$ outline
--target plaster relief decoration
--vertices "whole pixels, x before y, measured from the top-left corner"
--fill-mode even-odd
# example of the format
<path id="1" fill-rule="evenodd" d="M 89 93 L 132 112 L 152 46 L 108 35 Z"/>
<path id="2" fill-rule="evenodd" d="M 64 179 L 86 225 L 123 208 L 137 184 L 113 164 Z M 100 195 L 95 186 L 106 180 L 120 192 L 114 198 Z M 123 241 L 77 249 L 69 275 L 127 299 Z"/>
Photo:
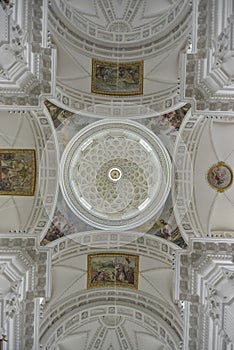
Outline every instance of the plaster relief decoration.
<path id="1" fill-rule="evenodd" d="M 64 198 L 71 210 L 88 224 L 100 228 L 108 229 L 113 227 L 117 230 L 128 229 L 140 226 L 159 214 L 163 207 L 170 190 L 171 176 L 170 170 L 171 162 L 168 152 L 158 137 L 141 124 L 128 120 L 113 119 L 109 121 L 104 120 L 93 123 L 76 134 L 70 141 L 63 152 L 60 165 L 61 169 L 60 176 L 60 188 Z"/>
<path id="2" fill-rule="evenodd" d="M 35 150 L 29 149 L 19 150 L 21 149 L 0 149 L 0 195 L 10 195 L 31 196 L 34 194 L 36 173 L 36 167 Z"/>
<path id="3" fill-rule="evenodd" d="M 182 165 L 177 172 L 178 176 L 175 180 L 176 190 L 178 195 L 175 210 L 177 222 L 184 222 L 180 226 L 182 234 L 186 232 L 183 236 L 187 240 L 186 235 L 205 237 L 208 236 L 215 237 L 233 237 L 233 193 L 234 189 L 232 185 L 234 162 L 234 145 L 233 136 L 234 128 L 233 117 L 226 116 L 218 117 L 200 116 L 196 115 L 189 120 L 180 131 L 181 140 L 178 144 L 176 159 L 177 163 Z M 185 167 L 184 164 L 188 164 L 188 158 L 192 159 L 192 167 Z M 188 150 L 189 158 L 187 157 L 185 152 L 186 146 Z M 189 196 L 191 200 L 188 207 Z"/>
<path id="4" fill-rule="evenodd" d="M 233 259 L 234 243 L 233 239 L 228 241 L 224 239 L 202 238 L 191 238 L 188 251 L 177 250 L 176 269 L 176 279 L 175 299 L 180 299 L 183 303 L 184 320 L 187 327 L 184 329 L 183 350 L 191 349 L 195 350 L 220 349 L 233 349 L 234 342 L 233 331 L 233 308 L 234 303 L 233 292 L 233 274 L 234 270 Z M 212 336 L 207 336 L 205 329 L 209 329 Z"/>
<path id="5" fill-rule="evenodd" d="M 92 86 L 91 91 L 94 93 L 112 95 L 138 95 L 143 94 L 143 68 L 144 64 L 143 61 L 131 62 L 113 62 L 101 61 L 94 59 L 92 61 Z"/>
<path id="6" fill-rule="evenodd" d="M 0 37 L 0 108 L 6 106 L 10 109 L 14 109 L 16 105 L 20 109 L 27 107 L 27 109 L 32 109 L 41 105 L 42 101 L 42 96 L 48 96 L 52 97 L 55 93 L 55 84 L 53 83 L 55 75 L 55 62 L 56 58 L 55 51 L 51 44 L 47 29 L 46 1 L 42 0 L 34 1 L 18 1 L 13 3 L 9 1 L 0 1 L 0 28 L 1 32 Z M 25 20 L 20 20 L 23 13 Z M 30 21 L 26 20 L 28 16 L 32 19 Z"/>
<path id="7" fill-rule="evenodd" d="M 23 233 L 10 235 L 7 233 L 0 235 L 0 254 L 1 258 L 0 271 L 0 308 L 1 312 L 0 323 L 0 340 L 4 333 L 9 344 L 0 344 L 0 349 L 12 349 L 16 350 L 27 349 L 37 349 L 39 344 L 37 335 L 38 331 L 37 325 L 35 322 L 39 313 L 39 298 L 45 298 L 49 299 L 51 291 L 50 287 L 51 255 L 48 249 L 39 246 L 39 237 L 34 234 L 32 235 Z"/>
<path id="8" fill-rule="evenodd" d="M 59 238 L 78 232 L 91 231 L 93 227 L 84 222 L 81 218 L 74 214 L 67 204 L 60 190 L 54 214 L 51 218 L 51 224 L 42 242 L 43 246 Z M 49 112 L 53 121 L 58 139 L 58 143 L 61 157 L 64 150 L 74 135 L 86 126 L 97 120 L 96 118 L 82 116 L 82 111 L 76 114 L 55 105 L 53 102 L 46 100 L 45 105 Z M 191 107 L 189 103 L 178 109 L 158 116 L 141 119 L 140 123 L 152 132 L 158 136 L 171 154 L 174 149 L 174 144 L 182 123 L 184 119 Z M 152 227 L 144 228 L 145 232 L 151 235 L 155 235 L 170 241 L 183 248 L 186 246 L 174 217 L 174 210 L 171 195 L 169 194 L 162 212 L 158 218 L 153 218 Z M 113 185 L 118 184 L 118 181 L 113 181 Z"/>
<path id="9" fill-rule="evenodd" d="M 138 289 L 139 258 L 139 256 L 135 255 L 119 253 L 101 253 L 97 254 L 92 254 L 88 255 L 88 267 L 87 288 L 104 287 L 120 287 Z"/>
<path id="10" fill-rule="evenodd" d="M 229 188 L 232 184 L 233 178 L 233 174 L 232 170 L 228 165 L 221 161 L 211 167 L 208 172 L 207 176 L 207 180 L 210 186 L 215 189 L 219 192 L 222 192 Z"/>
<path id="11" fill-rule="evenodd" d="M 191 1 L 194 14 L 197 23 L 193 27 L 192 33 L 188 43 L 188 49 L 186 53 L 182 54 L 182 87 L 181 91 L 182 95 L 182 99 L 193 100 L 194 104 L 194 111 L 201 111 L 209 109 L 214 113 L 214 111 L 233 111 L 233 16 L 233 7 L 228 0 L 224 0 L 221 5 L 218 1 L 210 0 Z M 214 12 L 214 16 L 209 15 Z"/>

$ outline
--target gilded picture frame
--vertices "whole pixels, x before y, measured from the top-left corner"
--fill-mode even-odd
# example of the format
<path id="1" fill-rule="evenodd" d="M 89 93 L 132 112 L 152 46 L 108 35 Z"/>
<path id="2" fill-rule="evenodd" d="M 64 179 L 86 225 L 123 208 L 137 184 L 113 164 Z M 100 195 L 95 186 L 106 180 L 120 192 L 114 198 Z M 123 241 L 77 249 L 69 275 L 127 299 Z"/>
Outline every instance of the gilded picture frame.
<path id="1" fill-rule="evenodd" d="M 221 161 L 212 166 L 208 171 L 207 176 L 207 180 L 210 186 L 214 189 L 219 192 L 223 192 L 226 190 L 232 185 L 233 181 L 233 172 L 231 168 L 225 162 Z"/>
<path id="2" fill-rule="evenodd" d="M 88 271 L 87 276 L 87 288 L 112 287 L 118 287 L 134 289 L 138 289 L 139 262 L 139 256 L 131 254 L 119 253 L 100 253 L 96 254 L 89 254 L 87 260 Z"/>
<path id="3" fill-rule="evenodd" d="M 0 195 L 19 196 L 33 196 L 35 191 L 36 175 L 36 157 L 35 150 L 31 149 L 0 149 Z"/>
<path id="4" fill-rule="evenodd" d="M 144 61 L 124 62 L 111 62 L 94 59 L 92 61 L 92 75 L 91 92 L 98 94 L 122 96 L 140 95 L 143 94 L 143 87 L 144 65 Z"/>

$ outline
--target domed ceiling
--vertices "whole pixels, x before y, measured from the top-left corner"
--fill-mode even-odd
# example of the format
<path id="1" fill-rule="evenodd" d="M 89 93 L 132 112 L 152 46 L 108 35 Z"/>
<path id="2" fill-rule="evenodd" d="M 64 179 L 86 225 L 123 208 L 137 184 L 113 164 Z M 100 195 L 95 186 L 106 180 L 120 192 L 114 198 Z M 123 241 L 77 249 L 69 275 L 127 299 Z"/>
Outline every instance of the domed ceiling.
<path id="1" fill-rule="evenodd" d="M 10 334 L 15 337 L 24 334 L 21 341 L 26 343 L 27 331 L 30 335 L 29 346 L 35 341 L 47 350 L 76 349 L 78 342 L 81 350 L 140 350 L 145 346 L 153 350 L 179 350 L 183 338 L 183 320 L 180 311 L 194 301 L 196 311 L 200 285 L 193 296 L 186 291 L 190 282 L 192 290 L 196 284 L 190 278 L 189 266 L 193 258 L 200 257 L 201 244 L 191 244 L 190 237 L 200 239 L 209 236 L 207 247 L 219 253 L 218 245 L 210 244 L 214 237 L 233 238 L 233 199 L 234 133 L 232 96 L 233 92 L 233 10 L 230 2 L 224 1 L 225 20 L 217 21 L 222 6 L 215 1 L 155 0 L 65 0 L 47 1 L 40 0 L 27 3 L 23 1 L 13 5 L 7 1 L 0 1 L 1 40 L 0 45 L 0 107 L 1 111 L 0 160 L 1 191 L 0 204 L 1 232 L 13 234 L 12 240 L 2 235 L 3 250 L 11 249 L 12 258 L 21 251 L 20 260 L 27 252 L 29 261 L 35 252 L 35 263 L 29 272 L 23 271 L 26 286 L 20 289 L 20 303 L 28 302 L 17 320 L 18 327 L 28 321 L 25 333 L 11 330 Z M 7 268 L 0 266 L 1 294 L 15 292 L 7 281 Z M 26 235 L 25 231 L 38 238 L 38 247 L 31 252 L 25 248 L 30 235 L 22 245 L 19 234 Z M 195 329 L 192 319 L 183 318 L 191 324 L 190 330 L 184 332 L 186 338 L 184 350 L 198 333 Z M 228 248 L 228 266 L 232 264 L 231 249 L 225 242 L 221 244 L 223 255 Z M 186 305 L 175 301 L 173 289 L 186 298 Z M 38 324 L 32 326 L 32 307 L 37 308 Z M 174 271 L 176 251 L 181 257 L 182 266 L 177 262 L 176 284 Z M 210 316 L 205 314 L 210 307 L 204 307 L 204 324 Z M 213 328 L 223 335 L 224 329 L 217 325 Z M 27 283 L 36 270 L 35 282 Z M 19 341 L 14 341 L 17 350 L 21 350 Z M 31 187 L 31 192 L 16 192 Z M 19 274 L 10 272 L 13 281 Z M 30 155 L 30 165 L 24 160 Z M 5 328 L 15 326 L 8 322 Z M 4 301 L 3 307 L 12 305 Z M 13 252 L 14 244 L 20 247 Z M 34 296 L 32 288 L 38 288 Z M 188 243 L 190 251 L 184 250 Z M 194 245 L 198 252 L 193 254 Z"/>
<path id="2" fill-rule="evenodd" d="M 171 159 L 176 138 L 181 124 L 191 105 L 187 105 L 177 110 L 160 116 L 140 119 L 137 122 L 121 118 L 108 120 L 103 118 L 98 121 L 89 117 L 83 117 L 64 110 L 54 105 L 50 102 L 45 102 L 55 125 L 60 153 L 60 189 L 55 214 L 51 219 L 52 223 L 43 241 L 46 244 L 70 233 L 87 231 L 95 227 L 105 229 L 121 230 L 134 228 L 143 234 L 147 231 L 152 234 L 165 238 L 181 246 L 185 245 L 174 217 L 172 199 L 170 191 L 171 185 Z"/>
<path id="3" fill-rule="evenodd" d="M 171 194 L 167 197 L 171 174 L 168 155 L 164 165 L 156 166 L 156 158 L 152 157 L 154 146 L 148 146 L 145 138 L 137 143 L 136 135 L 127 141 L 127 129 L 131 123 L 129 118 L 138 118 L 138 128 L 151 134 L 160 146 L 154 153 L 158 155 L 165 146 L 172 158 L 175 140 L 180 126 L 189 107 L 178 103 L 178 55 L 181 47 L 185 46 L 191 8 L 183 1 L 161 1 L 155 6 L 153 1 L 104 1 L 78 3 L 74 1 L 57 1 L 50 4 L 49 16 L 51 32 L 58 51 L 57 86 L 57 100 L 54 104 L 60 103 L 61 111 L 48 102 L 47 106 L 51 112 L 58 137 L 62 161 L 60 181 L 61 186 L 55 219 L 43 241 L 45 243 L 63 236 L 64 232 L 79 231 L 85 227 L 89 229 L 93 226 L 101 228 L 136 228 L 145 232 L 151 228 L 151 233 L 167 238 L 183 246 L 184 242 L 181 236 L 174 218 Z M 102 143 L 98 146 L 95 137 L 90 136 L 82 156 L 78 149 L 78 140 L 82 135 L 84 125 L 91 129 L 94 118 L 101 120 L 110 117 L 121 118 L 126 125 L 126 131 L 121 135 L 112 136 L 116 151 L 110 156 L 111 145 L 107 142 L 108 135 L 102 135 Z M 124 93 L 113 92 L 113 86 L 117 88 L 124 72 L 128 74 L 128 83 L 137 62 L 130 63 L 139 59 L 145 58 L 142 69 L 138 74 L 144 78 L 139 90 L 132 95 L 127 92 L 126 79 L 122 81 Z M 145 152 L 152 170 L 147 171 L 147 159 L 140 166 L 136 160 L 141 152 Z M 106 91 L 102 90 L 109 77 L 117 69 L 117 78 Z M 145 178 L 139 188 L 139 181 L 134 174 L 139 174 L 138 167 Z M 90 154 L 100 147 L 99 154 L 90 159 Z M 135 147 L 135 155 L 130 157 L 128 151 Z M 101 86 L 96 85 L 100 76 L 103 80 Z M 100 59 L 94 69 L 94 58 Z M 61 222 L 57 229 L 57 216 Z M 102 184 L 97 191 L 98 180 Z M 127 62 L 131 67 L 129 71 L 126 67 Z M 101 73 L 108 69 L 108 74 Z M 110 193 L 115 197 L 109 199 Z M 174 32 L 173 36 L 166 34 Z M 170 234 L 164 233 L 169 229 Z M 112 174 L 118 178 L 113 179 Z"/>
<path id="4" fill-rule="evenodd" d="M 170 178 L 171 174 L 170 159 L 166 149 L 157 137 L 143 126 L 135 122 L 119 120 L 115 120 L 94 123 L 84 129 L 71 140 L 64 151 L 61 162 L 61 188 L 64 196 L 72 210 L 93 226 L 102 228 L 129 229 L 144 224 L 153 217 L 157 217 L 165 202 L 170 189 Z"/>

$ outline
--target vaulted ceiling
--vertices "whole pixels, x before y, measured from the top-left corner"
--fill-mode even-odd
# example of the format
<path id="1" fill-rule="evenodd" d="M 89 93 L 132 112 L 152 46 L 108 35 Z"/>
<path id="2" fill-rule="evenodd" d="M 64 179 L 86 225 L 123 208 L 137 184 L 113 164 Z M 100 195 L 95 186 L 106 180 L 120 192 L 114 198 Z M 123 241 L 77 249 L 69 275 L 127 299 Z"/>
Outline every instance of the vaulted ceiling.
<path id="1" fill-rule="evenodd" d="M 229 323 L 233 321 L 233 302 L 224 292 L 230 289 L 233 276 L 234 192 L 232 183 L 234 163 L 233 44 L 233 3 L 225 0 L 222 7 L 218 1 L 150 0 L 77 0 L 33 1 L 29 3 L 19 0 L 11 5 L 8 1 L 0 1 L 0 115 L 1 121 L 0 150 L 1 154 L 0 225 L 1 254 L 0 269 L 0 299 L 4 316 L 0 322 L 0 326 L 8 335 L 9 340 L 4 349 L 77 349 L 77 343 L 80 350 L 140 350 L 145 346 L 153 350 L 184 349 L 221 349 L 215 345 L 203 330 L 194 331 L 193 314 L 223 339 L 218 343 L 234 345 Z M 115 283 L 103 286 L 90 284 L 90 256 L 102 256 L 108 254 L 139 260 L 139 268 L 135 262 L 135 288 Z M 22 169 L 9 162 L 16 149 L 23 154 L 34 149 L 36 157 L 35 188 L 33 195 L 16 195 L 12 189 L 5 190 L 14 180 L 14 170 L 20 178 Z M 109 67 L 111 72 L 118 67 L 119 77 L 108 91 L 101 90 L 109 82 L 105 75 L 101 86 L 95 85 L 98 64 L 101 70 Z M 125 89 L 118 93 L 121 65 L 125 71 L 131 66 L 130 76 L 139 90 L 129 93 L 127 80 L 123 82 Z M 9 302 L 16 295 L 14 305 L 15 321 L 9 321 Z M 137 79 L 133 77 L 132 69 L 139 69 Z M 30 318 L 30 306 L 35 313 L 35 320 Z M 12 331 L 22 327 L 22 333 Z M 25 334 L 22 341 L 17 334 Z"/>

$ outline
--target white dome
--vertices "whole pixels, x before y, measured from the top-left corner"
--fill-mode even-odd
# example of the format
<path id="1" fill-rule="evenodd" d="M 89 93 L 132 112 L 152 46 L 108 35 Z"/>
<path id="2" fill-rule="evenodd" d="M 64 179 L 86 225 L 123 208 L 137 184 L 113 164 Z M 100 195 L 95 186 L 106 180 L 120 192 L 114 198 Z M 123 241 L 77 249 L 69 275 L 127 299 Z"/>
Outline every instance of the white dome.
<path id="1" fill-rule="evenodd" d="M 62 157 L 60 182 L 63 195 L 72 211 L 91 225 L 101 228 L 129 229 L 143 224 L 158 213 L 166 200 L 170 187 L 170 158 L 165 148 L 157 137 L 146 128 L 135 122 L 115 120 L 111 121 L 100 121 L 92 124 L 79 132 L 70 142 L 66 148 Z"/>

